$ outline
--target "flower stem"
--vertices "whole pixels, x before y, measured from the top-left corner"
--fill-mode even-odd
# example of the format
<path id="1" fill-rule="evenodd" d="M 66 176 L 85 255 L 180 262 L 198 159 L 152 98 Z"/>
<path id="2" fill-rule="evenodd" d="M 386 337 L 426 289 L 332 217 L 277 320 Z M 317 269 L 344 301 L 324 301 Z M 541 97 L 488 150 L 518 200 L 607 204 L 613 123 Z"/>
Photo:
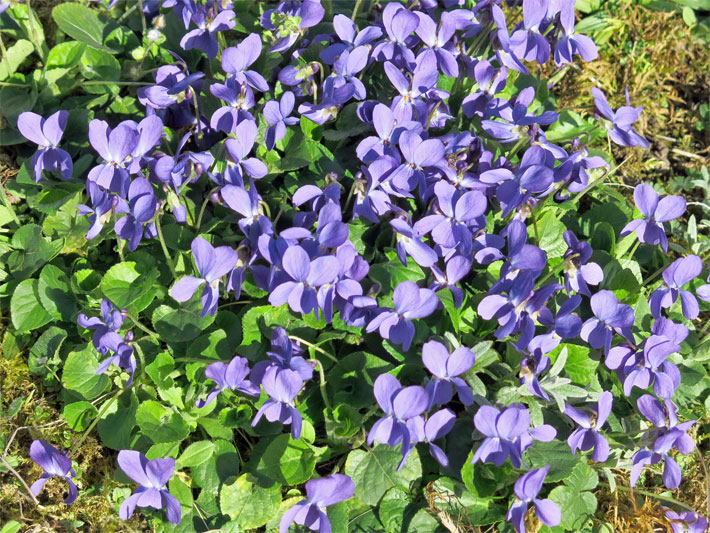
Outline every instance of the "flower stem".
<path id="1" fill-rule="evenodd" d="M 9 201 L 9 199 L 6 193 L 4 185 L 0 181 L 0 199 L 4 205 L 10 213 L 13 219 L 18 226 L 20 225 L 20 221 L 12 205 Z"/>
<path id="2" fill-rule="evenodd" d="M 92 422 L 84 432 L 81 438 L 71 449 L 68 455 L 71 456 L 78 450 L 85 441 L 89 434 L 93 429 L 104 414 L 112 404 L 114 400 L 117 400 L 124 392 L 131 387 L 126 387 L 117 391 L 110 399 L 105 402 Z"/>
<path id="3" fill-rule="evenodd" d="M 297 336 L 289 335 L 289 338 L 294 341 L 298 342 L 307 346 L 324 355 L 333 361 L 333 362 L 338 363 L 339 361 L 338 359 L 321 348 Z"/>
<path id="4" fill-rule="evenodd" d="M 155 219 L 155 224 L 158 235 L 159 240 L 164 254 L 166 258 L 169 268 L 175 280 L 178 278 L 173 261 L 171 257 L 164 238 L 160 221 L 161 217 L 161 213 L 158 213 Z"/>
<path id="5" fill-rule="evenodd" d="M 325 406 L 329 411 L 333 411 L 331 405 L 327 395 L 326 386 L 326 381 L 324 369 L 321 361 L 315 358 L 311 358 L 310 360 L 315 362 L 319 373 L 319 386 L 320 392 Z"/>
<path id="6" fill-rule="evenodd" d="M 155 332 L 145 326 L 135 317 L 127 313 L 122 313 L 133 322 L 135 326 L 150 336 L 155 338 L 155 339 L 159 340 L 159 335 Z"/>

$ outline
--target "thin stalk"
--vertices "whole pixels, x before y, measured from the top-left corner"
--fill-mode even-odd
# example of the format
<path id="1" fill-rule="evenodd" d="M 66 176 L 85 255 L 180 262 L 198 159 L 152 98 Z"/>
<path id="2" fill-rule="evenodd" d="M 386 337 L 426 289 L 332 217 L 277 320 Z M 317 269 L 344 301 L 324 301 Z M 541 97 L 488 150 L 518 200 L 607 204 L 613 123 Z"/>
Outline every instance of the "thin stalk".
<path id="1" fill-rule="evenodd" d="M 135 86 L 147 86 L 154 84 L 146 82 L 126 81 L 112 81 L 92 80 L 81 82 L 81 85 L 112 85 Z"/>
<path id="2" fill-rule="evenodd" d="M 540 236 L 537 222 L 537 218 L 535 214 L 535 209 L 531 209 L 531 215 L 533 222 L 533 226 L 537 245 L 540 246 L 541 241 L 540 240 Z"/>
<path id="3" fill-rule="evenodd" d="M 73 455 L 81 446 L 85 441 L 89 434 L 93 429 L 104 414 L 112 404 L 114 400 L 117 400 L 124 392 L 131 387 L 126 387 L 119 390 L 108 400 L 102 406 L 97 415 L 94 419 L 90 425 L 84 432 L 81 438 L 71 449 L 69 453 L 69 456 Z"/>
<path id="4" fill-rule="evenodd" d="M 333 362 L 337 363 L 340 361 L 332 355 L 327 352 L 319 347 L 297 336 L 289 335 L 289 338 L 294 341 L 298 342 L 307 346 L 324 355 L 333 361 Z"/>
<path id="5" fill-rule="evenodd" d="M 142 32 L 144 36 L 147 32 L 147 27 L 144 9 L 143 2 L 142 0 L 138 0 L 138 6 L 140 10 L 141 15 L 142 31 Z"/>
<path id="6" fill-rule="evenodd" d="M 199 212 L 197 220 L 195 226 L 195 231 L 198 233 L 206 207 L 210 199 L 211 194 L 217 190 L 216 188 L 215 188 L 207 195 L 203 203 Z"/>
<path id="7" fill-rule="evenodd" d="M 632 259 L 634 255 L 641 243 L 642 242 L 638 241 L 632 246 L 630 253 L 629 251 L 629 258 Z"/>
<path id="8" fill-rule="evenodd" d="M 326 388 L 326 381 L 324 369 L 321 361 L 315 358 L 311 358 L 310 360 L 315 362 L 319 373 L 319 387 L 320 391 L 325 407 L 330 411 L 332 411 L 332 407 L 328 398 Z"/>
<path id="9" fill-rule="evenodd" d="M 678 501 L 670 497 L 664 496 L 647 491 L 619 485 L 615 488 L 622 490 L 633 493 L 636 493 L 654 498 L 663 501 L 673 504 L 690 511 L 694 511 L 694 509 L 688 505 Z M 599 482 L 598 485 L 606 488 L 610 488 L 610 484 L 603 482 Z"/>
<path id="10" fill-rule="evenodd" d="M 120 23 L 131 14 L 138 8 L 138 4 L 135 4 L 130 8 L 122 15 L 117 19 L 117 23 L 121 24 Z"/>
<path id="11" fill-rule="evenodd" d="M 21 483 L 26 490 L 35 505 L 39 506 L 40 504 L 39 502 L 32 492 L 30 488 L 19 473 L 10 465 L 4 457 L 0 456 L 0 461 Z"/>
<path id="12" fill-rule="evenodd" d="M 29 84 L 22 84 L 7 82 L 0 82 L 0 86 L 14 87 L 21 88 L 28 88 L 32 86 Z"/>
<path id="13" fill-rule="evenodd" d="M 170 270 L 175 280 L 178 278 L 173 261 L 166 244 L 162 231 L 161 222 L 160 224 L 161 213 L 158 213 L 155 219 L 155 224 L 162 250 L 165 256 Z"/>
<path id="14" fill-rule="evenodd" d="M 155 338 L 159 340 L 159 335 L 155 332 L 148 328 L 144 325 L 135 317 L 128 313 L 122 313 L 133 322 L 136 327 L 144 332 L 150 336 Z"/>

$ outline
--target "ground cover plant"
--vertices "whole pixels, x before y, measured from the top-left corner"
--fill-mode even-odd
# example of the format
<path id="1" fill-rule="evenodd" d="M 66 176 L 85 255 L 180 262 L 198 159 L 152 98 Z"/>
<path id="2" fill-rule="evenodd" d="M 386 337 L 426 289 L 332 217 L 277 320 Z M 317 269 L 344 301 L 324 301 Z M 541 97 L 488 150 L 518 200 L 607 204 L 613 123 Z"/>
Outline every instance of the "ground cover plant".
<path id="1" fill-rule="evenodd" d="M 710 287 L 705 207 L 680 180 L 652 182 L 651 167 L 625 184 L 622 173 L 656 147 L 636 100 L 616 82 L 570 75 L 599 58 L 593 37 L 609 42 L 599 4 L 583 3 L 581 25 L 572 1 L 419 0 L 411 3 L 313 0 L 277 2 L 164 0 L 43 3 L 0 0 L 0 143 L 16 169 L 0 186 L 0 298 L 3 320 L 0 455 L 2 533 L 30 530 L 163 531 L 552 531 L 706 531 L 710 504 L 706 437 L 710 419 Z M 707 38 L 706 13 L 690 4 L 681 13 L 695 40 Z M 697 168 L 690 184 L 707 192 L 707 169 Z M 619 505 L 619 493 L 643 509 L 630 517 Z"/>

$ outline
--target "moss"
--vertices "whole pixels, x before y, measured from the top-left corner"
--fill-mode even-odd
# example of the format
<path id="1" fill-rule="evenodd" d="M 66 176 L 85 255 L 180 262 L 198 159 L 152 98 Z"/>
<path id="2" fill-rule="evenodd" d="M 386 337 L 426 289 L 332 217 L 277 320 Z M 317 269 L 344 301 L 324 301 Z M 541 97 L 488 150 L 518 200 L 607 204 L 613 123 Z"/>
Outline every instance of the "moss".
<path id="1" fill-rule="evenodd" d="M 625 183 L 653 182 L 687 174 L 688 169 L 698 169 L 705 163 L 710 152 L 710 130 L 700 131 L 695 127 L 700 117 L 699 106 L 707 100 L 707 88 L 710 84 L 710 73 L 706 67 L 710 62 L 710 48 L 705 42 L 692 38 L 679 12 L 668 13 L 651 11 L 632 1 L 626 1 L 619 6 L 607 1 L 604 14 L 614 29 L 605 43 L 599 46 L 599 59 L 571 69 L 553 91 L 560 98 L 560 108 L 583 107 L 590 115 L 594 106 L 590 88 L 597 86 L 604 90 L 613 109 L 626 104 L 624 92 L 628 87 L 631 105 L 644 107 L 637 129 L 651 141 L 651 150 L 632 149 L 613 146 L 612 150 L 617 161 L 631 157 L 620 173 Z"/>

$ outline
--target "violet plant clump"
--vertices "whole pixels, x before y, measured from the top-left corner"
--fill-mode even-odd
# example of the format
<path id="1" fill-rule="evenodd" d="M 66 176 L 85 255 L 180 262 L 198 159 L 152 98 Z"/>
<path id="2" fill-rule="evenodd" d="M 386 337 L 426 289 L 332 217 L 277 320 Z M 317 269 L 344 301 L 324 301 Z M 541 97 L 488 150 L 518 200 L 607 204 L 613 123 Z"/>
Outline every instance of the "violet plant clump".
<path id="1" fill-rule="evenodd" d="M 682 459 L 703 445 L 702 409 L 708 405 L 707 316 L 710 306 L 707 247 L 686 247 L 684 215 L 695 206 L 655 184 L 639 183 L 624 197 L 605 179 L 622 165 L 609 143 L 624 151 L 650 148 L 653 132 L 643 132 L 628 91 L 623 106 L 602 78 L 591 91 L 597 109 L 561 108 L 556 82 L 535 75 L 551 62 L 557 67 L 596 60 L 597 46 L 575 26 L 574 1 L 508 3 L 483 1 L 355 2 L 352 7 L 318 0 L 271 2 L 144 0 L 141 4 L 64 2 L 53 9 L 59 42 L 50 50 L 32 6 L 0 4 L 0 32 L 11 27 L 13 58 L 29 42 L 33 60 L 4 62 L 0 98 L 21 102 L 22 111 L 0 123 L 2 144 L 17 144 L 18 177 L 3 183 L 0 211 L 0 298 L 9 318 L 2 348 L 22 358 L 60 405 L 64 453 L 40 438 L 31 443 L 28 454 L 45 472 L 30 487 L 21 468 L 7 470 L 35 504 L 46 481 L 57 476 L 69 484 L 67 503 L 101 493 L 120 518 L 158 530 L 290 531 L 294 523 L 314 531 L 388 530 L 405 515 L 421 531 L 441 531 L 448 516 L 468 516 L 473 526 L 523 531 L 534 521 L 565 531 L 587 532 L 605 523 L 594 500 L 601 473 L 612 486 L 681 489 L 662 498 L 673 530 L 704 531 L 708 520 L 684 504 Z M 98 490 L 78 451 L 91 434 L 122 472 Z M 126 476 L 138 485 L 134 492 L 122 486 Z"/>

